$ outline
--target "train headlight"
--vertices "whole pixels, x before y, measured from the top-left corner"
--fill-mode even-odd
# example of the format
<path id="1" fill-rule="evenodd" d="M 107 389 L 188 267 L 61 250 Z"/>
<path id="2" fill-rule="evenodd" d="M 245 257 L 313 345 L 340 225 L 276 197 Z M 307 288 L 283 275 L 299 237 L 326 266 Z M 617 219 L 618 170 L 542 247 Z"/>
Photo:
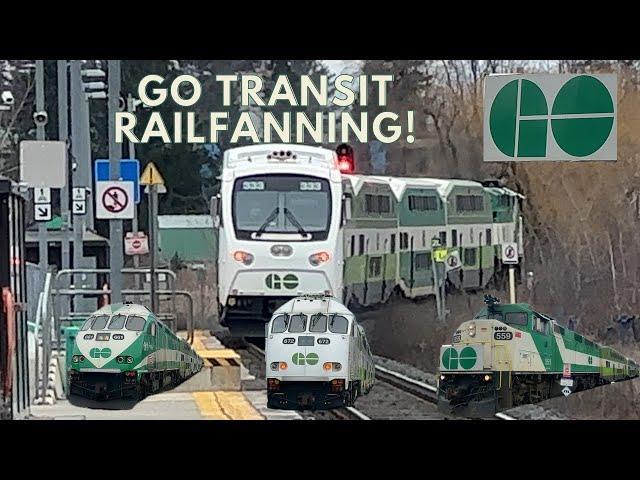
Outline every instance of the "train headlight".
<path id="1" fill-rule="evenodd" d="M 490 374 L 489 376 L 488 374 L 484 376 L 484 380 L 487 382 L 489 382 L 491 379 L 492 378 Z"/>
<path id="2" fill-rule="evenodd" d="M 325 251 L 321 251 L 313 254 L 309 256 L 309 261 L 312 266 L 318 266 L 329 261 L 330 257 L 329 253 Z"/>
<path id="3" fill-rule="evenodd" d="M 233 253 L 233 258 L 237 261 L 244 264 L 244 265 L 248 266 L 252 264 L 254 260 L 254 256 L 251 254 L 247 252 L 238 250 Z"/>
<path id="4" fill-rule="evenodd" d="M 117 359 L 117 363 L 122 364 L 124 361 L 124 357 L 122 356 L 118 356 Z"/>
<path id="5" fill-rule="evenodd" d="M 445 375 L 440 375 L 440 380 L 444 380 L 445 379 Z"/>
<path id="6" fill-rule="evenodd" d="M 270 369 L 273 371 L 277 371 L 279 368 L 279 362 L 272 362 L 270 365 Z"/>
<path id="7" fill-rule="evenodd" d="M 82 362 L 86 359 L 85 358 L 82 354 L 79 358 L 79 361 Z"/>
<path id="8" fill-rule="evenodd" d="M 332 368 L 332 362 L 325 362 L 323 365 L 323 369 L 326 371 L 330 371 Z"/>
<path id="9" fill-rule="evenodd" d="M 79 360 L 79 356 L 75 355 L 74 355 L 72 359 L 74 363 L 78 363 Z"/>
<path id="10" fill-rule="evenodd" d="M 280 370 L 286 370 L 288 367 L 287 363 L 285 362 L 280 362 L 279 364 Z"/>
<path id="11" fill-rule="evenodd" d="M 332 365 L 333 371 L 340 371 L 342 367 L 341 363 L 337 362 L 333 362 Z"/>
<path id="12" fill-rule="evenodd" d="M 127 356 L 126 359 L 127 363 L 129 364 L 133 363 L 133 357 L 131 356 Z"/>
<path id="13" fill-rule="evenodd" d="M 474 337 L 476 333 L 476 327 L 475 323 L 471 323 L 468 328 L 468 332 L 470 337 Z"/>

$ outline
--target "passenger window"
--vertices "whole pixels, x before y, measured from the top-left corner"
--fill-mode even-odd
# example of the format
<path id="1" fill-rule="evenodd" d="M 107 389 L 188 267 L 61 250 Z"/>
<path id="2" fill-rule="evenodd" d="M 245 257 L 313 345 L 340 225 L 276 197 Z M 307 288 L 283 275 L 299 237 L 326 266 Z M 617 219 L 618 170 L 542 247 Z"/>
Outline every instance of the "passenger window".
<path id="1" fill-rule="evenodd" d="M 143 331 L 146 323 L 146 321 L 143 317 L 137 316 L 129 316 L 126 322 L 126 329 L 132 331 Z M 155 322 L 153 322 L 152 333 L 155 337 Z"/>
<path id="2" fill-rule="evenodd" d="M 394 234 L 391 235 L 390 249 L 390 253 L 393 254 L 395 253 L 396 247 L 396 235 Z"/>
<path id="3" fill-rule="evenodd" d="M 278 334 L 276 333 L 281 333 L 285 332 L 287 327 L 288 323 L 287 319 L 285 315 L 279 315 L 273 319 L 271 333 Z"/>
<path id="4" fill-rule="evenodd" d="M 327 326 L 327 316 L 322 314 L 318 314 L 311 316 L 309 331 L 315 333 L 322 333 L 326 332 Z"/>
<path id="5" fill-rule="evenodd" d="M 355 253 L 355 237 L 353 234 L 351 237 L 350 252 L 350 256 L 353 257 Z"/>
<path id="6" fill-rule="evenodd" d="M 363 255 L 365 250 L 365 238 L 363 234 L 359 235 L 359 255 Z"/>
<path id="7" fill-rule="evenodd" d="M 337 315 L 333 315 L 329 323 L 329 331 L 333 333 L 342 334 L 347 334 L 348 330 L 348 320 L 343 316 Z"/>
<path id="8" fill-rule="evenodd" d="M 300 314 L 295 315 L 291 315 L 289 322 L 289 333 L 300 333 L 305 332 L 306 328 L 306 321 L 307 319 L 306 315 Z"/>
<path id="9" fill-rule="evenodd" d="M 453 247 L 457 247 L 458 243 L 458 237 L 457 230 L 455 229 L 453 229 L 451 234 L 452 246 Z"/>
<path id="10" fill-rule="evenodd" d="M 125 315 L 114 315 L 111 319 L 108 325 L 108 329 L 111 330 L 119 330 L 123 328 L 125 323 L 126 317 Z"/>

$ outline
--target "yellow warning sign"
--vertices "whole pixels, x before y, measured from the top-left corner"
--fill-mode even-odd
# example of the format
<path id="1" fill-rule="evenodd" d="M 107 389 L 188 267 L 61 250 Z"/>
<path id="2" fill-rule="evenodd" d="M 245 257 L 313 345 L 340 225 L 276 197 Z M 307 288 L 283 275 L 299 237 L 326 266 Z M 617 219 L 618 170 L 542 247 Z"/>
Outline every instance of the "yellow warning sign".
<path id="1" fill-rule="evenodd" d="M 140 185 L 164 185 L 165 183 L 163 178 L 159 171 L 153 162 L 149 162 L 145 168 L 141 176 L 140 181 Z"/>
<path id="2" fill-rule="evenodd" d="M 433 249 L 433 257 L 434 261 L 439 262 L 444 262 L 446 259 L 448 255 L 448 249 L 445 247 L 439 247 Z"/>

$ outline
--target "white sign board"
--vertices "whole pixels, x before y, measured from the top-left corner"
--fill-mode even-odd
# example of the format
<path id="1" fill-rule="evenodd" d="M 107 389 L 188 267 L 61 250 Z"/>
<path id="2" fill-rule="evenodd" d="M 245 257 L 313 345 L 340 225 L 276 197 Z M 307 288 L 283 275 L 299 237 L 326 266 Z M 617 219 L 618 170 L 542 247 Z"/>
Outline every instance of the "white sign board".
<path id="1" fill-rule="evenodd" d="M 66 186 L 67 182 L 67 146 L 65 141 L 22 141 L 20 144 L 20 180 L 33 187 L 41 187 L 62 188 Z"/>
<path id="2" fill-rule="evenodd" d="M 51 204 L 37 204 L 34 208 L 34 220 L 38 222 L 46 222 L 51 220 L 52 216 L 52 211 Z"/>
<path id="3" fill-rule="evenodd" d="M 51 189 L 47 187 L 39 187 L 34 189 L 34 204 L 46 204 L 51 203 Z"/>
<path id="4" fill-rule="evenodd" d="M 98 181 L 96 184 L 96 195 L 95 199 L 96 211 L 96 219 L 133 219 L 134 215 L 134 201 L 133 182 L 113 181 Z"/>
<path id="5" fill-rule="evenodd" d="M 148 237 L 142 232 L 128 232 L 125 238 L 125 253 L 128 255 L 141 255 L 149 253 L 149 248 Z"/>
<path id="6" fill-rule="evenodd" d="M 572 378 L 562 378 L 560 381 L 560 385 L 563 386 L 565 386 L 572 387 L 574 383 Z"/>
<path id="7" fill-rule="evenodd" d="M 518 264 L 518 247 L 517 243 L 511 242 L 509 243 L 503 243 L 501 249 L 502 247 L 502 264 Z"/>
<path id="8" fill-rule="evenodd" d="M 617 74 L 509 74 L 486 76 L 484 82 L 484 110 L 483 129 L 484 161 L 572 160 L 577 161 L 604 160 L 617 160 Z"/>
<path id="9" fill-rule="evenodd" d="M 458 250 L 457 250 L 450 252 L 445 261 L 445 267 L 447 272 L 461 267 L 461 263 Z"/>
<path id="10" fill-rule="evenodd" d="M 86 199 L 86 191 L 85 187 L 74 187 L 72 190 L 72 200 L 75 201 L 85 201 Z"/>
<path id="11" fill-rule="evenodd" d="M 73 200 L 72 205 L 72 213 L 75 215 L 85 215 L 86 213 L 86 201 L 81 201 Z"/>

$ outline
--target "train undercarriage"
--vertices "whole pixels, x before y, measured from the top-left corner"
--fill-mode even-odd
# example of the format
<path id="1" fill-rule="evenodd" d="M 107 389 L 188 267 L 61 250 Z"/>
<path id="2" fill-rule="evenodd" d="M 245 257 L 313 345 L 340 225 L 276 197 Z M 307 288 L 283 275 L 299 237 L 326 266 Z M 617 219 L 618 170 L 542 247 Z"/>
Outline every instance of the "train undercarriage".
<path id="1" fill-rule="evenodd" d="M 522 405 L 536 403 L 555 397 L 563 395 L 562 391 L 564 387 L 560 383 L 563 375 L 556 373 L 546 374 L 516 373 L 506 371 L 502 372 L 482 372 L 474 374 L 467 374 L 445 373 L 440 376 L 438 387 L 438 406 L 441 412 L 472 418 L 485 418 L 490 417 L 501 411 Z M 589 374 L 574 374 L 571 392 L 578 392 L 610 383 L 602 378 L 596 373 Z"/>

